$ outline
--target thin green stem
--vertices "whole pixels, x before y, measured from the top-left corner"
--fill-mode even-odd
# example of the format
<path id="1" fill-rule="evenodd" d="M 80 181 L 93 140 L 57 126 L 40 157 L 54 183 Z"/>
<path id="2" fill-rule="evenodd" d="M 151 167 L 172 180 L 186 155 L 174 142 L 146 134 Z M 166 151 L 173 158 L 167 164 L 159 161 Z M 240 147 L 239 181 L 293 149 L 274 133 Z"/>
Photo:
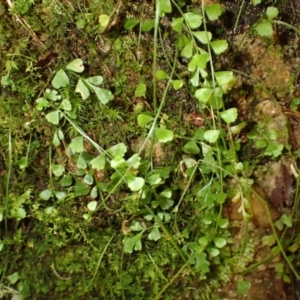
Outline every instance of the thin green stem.
<path id="1" fill-rule="evenodd" d="M 281 253 L 284 258 L 290 269 L 298 280 L 300 280 L 300 276 L 288 258 L 279 238 L 271 216 L 270 211 L 265 200 L 253 189 L 251 189 L 251 190 L 265 206 L 267 215 L 271 228 L 279 249 Z"/>
<path id="2" fill-rule="evenodd" d="M 107 250 L 107 249 L 111 243 L 112 239 L 113 239 L 115 235 L 114 233 L 107 243 L 102 252 L 100 256 L 97 264 L 96 269 L 93 276 L 88 285 L 86 289 L 87 292 L 88 290 L 95 278 L 97 274 L 101 263 L 105 253 Z"/>
<path id="3" fill-rule="evenodd" d="M 153 100 L 153 108 L 155 113 L 156 113 L 157 107 L 157 92 L 156 87 L 157 89 L 156 82 L 157 60 L 158 44 L 158 33 L 159 21 L 160 5 L 160 1 L 158 0 L 156 0 L 155 20 L 154 34 L 153 37 L 153 53 L 152 72 L 152 76 L 153 92 L 153 96 L 152 94 Z"/>
<path id="4" fill-rule="evenodd" d="M 235 34 L 240 18 L 241 14 L 243 10 L 245 4 L 245 0 L 243 0 L 239 10 L 237 18 L 234 26 L 233 31 Z"/>
<path id="5" fill-rule="evenodd" d="M 283 25 L 284 26 L 295 31 L 299 36 L 300 34 L 300 30 L 298 29 L 294 26 L 285 22 L 278 20 L 273 20 L 272 23 L 275 24 Z"/>
<path id="6" fill-rule="evenodd" d="M 5 200 L 4 207 L 5 205 L 4 216 L 4 223 L 5 235 L 7 235 L 8 229 L 8 215 L 7 217 L 9 202 L 8 204 L 9 197 L 10 185 L 12 170 L 12 134 L 11 127 L 9 128 L 8 137 L 8 166 L 6 183 L 5 192 Z M 6 260 L 2 271 L 1 278 L 1 283 L 3 282 L 6 272 L 8 265 L 8 261 Z M 12 113 L 10 109 L 10 118 L 12 117 Z"/>
<path id="7" fill-rule="evenodd" d="M 162 295 L 173 283 L 179 276 L 187 267 L 189 265 L 188 262 L 184 264 L 174 276 L 163 288 L 155 297 L 154 300 L 159 300 Z"/>

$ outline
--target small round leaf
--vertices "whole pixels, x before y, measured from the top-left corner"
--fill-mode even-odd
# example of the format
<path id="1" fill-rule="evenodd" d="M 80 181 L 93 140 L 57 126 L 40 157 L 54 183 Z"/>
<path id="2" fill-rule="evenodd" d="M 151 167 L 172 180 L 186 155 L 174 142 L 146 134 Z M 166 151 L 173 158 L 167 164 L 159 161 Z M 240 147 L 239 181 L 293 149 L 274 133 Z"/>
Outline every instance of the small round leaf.
<path id="1" fill-rule="evenodd" d="M 84 67 L 83 62 L 81 59 L 78 58 L 74 60 L 68 64 L 66 68 L 69 70 L 73 71 L 77 73 L 80 73 L 84 71 Z"/>
<path id="2" fill-rule="evenodd" d="M 91 211 L 95 211 L 95 210 L 97 206 L 97 201 L 92 201 L 87 204 L 87 208 Z"/>
<path id="3" fill-rule="evenodd" d="M 56 74 L 52 80 L 52 86 L 56 89 L 58 89 L 62 87 L 66 87 L 70 82 L 68 77 L 64 70 L 60 69 Z"/>
<path id="4" fill-rule="evenodd" d="M 49 189 L 45 189 L 47 190 L 42 191 L 39 195 L 41 199 L 46 201 L 49 200 L 52 194 L 52 191 Z"/>

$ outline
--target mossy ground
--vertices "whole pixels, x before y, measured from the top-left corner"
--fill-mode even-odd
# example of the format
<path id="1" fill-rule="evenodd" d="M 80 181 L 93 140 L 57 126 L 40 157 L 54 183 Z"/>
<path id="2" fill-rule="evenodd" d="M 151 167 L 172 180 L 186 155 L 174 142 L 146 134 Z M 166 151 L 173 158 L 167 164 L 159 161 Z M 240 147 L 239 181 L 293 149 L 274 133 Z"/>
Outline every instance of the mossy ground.
<path id="1" fill-rule="evenodd" d="M 95 170 L 87 166 L 81 170 L 82 160 L 89 162 L 99 153 L 85 138 L 83 151 L 70 154 L 68 145 L 78 136 L 78 130 L 69 122 L 63 122 L 58 129 L 64 134 L 63 143 L 53 146 L 53 137 L 59 130 L 45 119 L 46 112 L 36 110 L 36 101 L 50 86 L 55 73 L 77 57 L 84 61 L 84 77 L 101 75 L 104 80 L 101 86 L 113 93 L 114 100 L 103 106 L 94 95 L 85 100 L 73 92 L 76 77 L 72 74 L 70 88 L 64 92 L 71 95 L 75 123 L 96 143 L 105 149 L 121 143 L 126 144 L 128 157 L 139 151 L 148 133 L 147 129 L 138 125 L 137 118 L 140 112 L 152 113 L 160 103 L 166 88 L 166 81 L 156 81 L 153 88 L 153 63 L 154 47 L 153 29 L 141 32 L 138 26 L 131 30 L 124 29 L 125 21 L 132 18 L 139 20 L 155 18 L 155 4 L 151 1 L 58 1 L 54 0 L 32 1 L 17 0 L 11 8 L 9 0 L 0 2 L 0 64 L 2 83 L 0 99 L 0 183 L 1 240 L 1 276 L 0 296 L 9 299 L 46 299 L 158 299 L 162 294 L 164 299 L 221 299 L 239 296 L 246 287 L 238 289 L 236 281 L 249 281 L 256 290 L 255 278 L 242 277 L 244 269 L 264 259 L 271 251 L 271 246 L 264 250 L 266 255 L 255 256 L 262 237 L 271 233 L 270 229 L 244 228 L 245 221 L 231 220 L 227 214 L 229 225 L 227 229 L 210 229 L 211 219 L 222 217 L 222 206 L 196 201 L 209 181 L 211 199 L 224 187 L 236 194 L 234 183 L 209 175 L 210 166 L 194 177 L 186 174 L 186 167 L 183 162 L 184 147 L 198 129 L 213 122 L 209 114 L 199 113 L 193 90 L 188 84 L 187 60 L 179 56 L 176 71 L 186 83 L 180 90 L 169 88 L 160 120 L 161 128 L 168 127 L 176 138 L 170 143 L 148 142 L 141 156 L 141 166 L 139 170 L 145 177 L 159 174 L 165 183 L 154 191 L 157 198 L 171 190 L 173 205 L 164 198 L 164 208 L 158 211 L 159 206 L 149 206 L 128 189 L 125 183 L 119 184 L 111 169 Z M 242 151 L 237 153 L 249 166 L 244 175 L 255 179 L 255 168 L 273 161 L 285 161 L 286 156 L 297 163 L 297 136 L 290 132 L 293 143 L 285 136 L 285 150 L 279 157 L 267 156 L 245 137 L 255 127 L 254 106 L 271 98 L 287 109 L 298 92 L 298 70 L 294 65 L 298 53 L 297 38 L 292 32 L 280 27 L 276 37 L 266 40 L 255 37 L 246 41 L 253 45 L 252 51 L 242 47 L 237 50 L 235 37 L 230 34 L 233 25 L 228 16 L 237 16 L 238 8 L 229 3 L 224 3 L 225 14 L 217 23 L 209 23 L 208 27 L 217 36 L 225 36 L 231 45 L 229 50 L 214 62 L 217 69 L 233 67 L 236 71 L 245 72 L 249 77 L 238 75 L 238 84 L 226 97 L 229 104 L 238 108 L 241 119 L 251 124 L 237 139 L 242 140 Z M 160 18 L 156 69 L 171 69 L 177 48 L 176 35 L 171 26 L 172 16 Z M 189 255 L 199 238 L 218 232 L 228 245 L 209 257 Z M 150 231 L 153 235 L 143 240 L 142 251 L 124 252 L 127 234 L 132 234 L 132 226 L 138 223 L 144 228 L 159 227 L 161 238 L 156 239 L 157 231 Z M 293 282 L 293 273 L 282 263 L 276 273 L 281 275 L 279 292 L 286 300 L 292 292 L 282 282 Z M 258 20 L 256 10 L 263 12 L 264 6 L 252 10 L 242 18 L 238 30 L 243 31 Z M 97 198 L 100 208 L 89 218 L 88 204 L 94 200 L 90 192 L 95 185 L 101 191 Z M 292 230 L 282 242 L 284 247 L 300 245 L 293 233 L 299 225 L 296 213 Z M 66 193 L 67 197 L 46 199 L 40 196 L 42 192 L 50 189 Z M 62 176 L 54 176 L 51 170 L 53 164 L 65 167 L 64 175 L 72 184 L 62 183 Z M 181 1 L 184 9 L 200 9 L 197 1 Z M 102 29 L 99 23 L 100 15 L 110 15 L 110 24 Z M 142 82 L 148 87 L 144 96 L 136 95 L 136 86 Z M 293 180 L 293 202 L 297 204 L 298 180 Z M 91 173 L 94 181 L 87 189 L 83 177 Z M 279 213 L 291 215 L 293 208 L 286 207 Z M 293 263 L 298 263 L 296 249 L 292 249 Z M 291 39 L 282 41 L 283 32 L 291 34 Z M 259 296 L 262 300 L 269 295 L 269 288 Z M 295 10 L 290 21 L 284 13 L 285 22 L 294 22 Z M 273 264 L 264 279 L 275 272 Z M 179 213 L 171 209 L 181 203 Z M 299 123 L 294 113 L 293 126 Z M 196 153 L 195 158 L 200 159 L 201 154 Z M 246 237 L 241 241 L 241 231 Z M 154 172 L 147 174 L 147 167 Z M 235 244 L 242 245 L 238 250 Z"/>

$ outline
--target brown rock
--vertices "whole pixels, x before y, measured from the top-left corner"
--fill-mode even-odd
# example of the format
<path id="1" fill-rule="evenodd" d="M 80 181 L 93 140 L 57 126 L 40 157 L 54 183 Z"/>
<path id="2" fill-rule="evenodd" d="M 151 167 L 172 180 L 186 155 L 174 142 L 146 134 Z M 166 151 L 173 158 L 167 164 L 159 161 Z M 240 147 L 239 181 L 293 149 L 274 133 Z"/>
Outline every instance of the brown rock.
<path id="1" fill-rule="evenodd" d="M 252 216 L 251 221 L 252 219 L 253 223 L 259 227 L 267 228 L 270 227 L 270 221 L 268 215 L 268 211 L 271 218 L 273 222 L 279 217 L 279 214 L 275 207 L 267 201 L 267 197 L 265 192 L 258 184 L 254 184 L 251 191 L 249 200 L 250 204 L 250 209 L 245 208 L 247 213 Z M 224 214 L 232 221 L 239 221 L 243 220 L 243 215 L 241 210 L 242 202 L 241 197 L 237 202 L 233 202 L 231 199 L 227 201 L 224 207 Z"/>

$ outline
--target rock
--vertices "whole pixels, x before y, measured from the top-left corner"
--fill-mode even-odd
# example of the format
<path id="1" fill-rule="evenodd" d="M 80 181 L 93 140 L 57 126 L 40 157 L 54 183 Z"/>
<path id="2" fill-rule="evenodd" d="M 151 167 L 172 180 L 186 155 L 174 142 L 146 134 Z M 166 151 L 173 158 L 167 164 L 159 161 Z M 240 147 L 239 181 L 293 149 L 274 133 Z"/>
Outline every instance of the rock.
<path id="1" fill-rule="evenodd" d="M 230 199 L 225 203 L 224 208 L 224 212 L 225 216 L 229 218 L 229 220 L 234 221 L 241 221 L 244 219 L 241 208 L 244 206 L 247 213 L 252 216 L 251 221 L 252 219 L 253 223 L 259 227 L 267 228 L 270 227 L 270 223 L 267 211 L 268 209 L 272 220 L 274 223 L 279 216 L 279 212 L 276 209 L 272 204 L 268 203 L 266 194 L 262 187 L 257 184 L 253 184 L 249 199 L 250 206 L 248 209 L 245 207 L 246 203 L 242 203 L 241 194 L 238 201 L 234 202 Z"/>

